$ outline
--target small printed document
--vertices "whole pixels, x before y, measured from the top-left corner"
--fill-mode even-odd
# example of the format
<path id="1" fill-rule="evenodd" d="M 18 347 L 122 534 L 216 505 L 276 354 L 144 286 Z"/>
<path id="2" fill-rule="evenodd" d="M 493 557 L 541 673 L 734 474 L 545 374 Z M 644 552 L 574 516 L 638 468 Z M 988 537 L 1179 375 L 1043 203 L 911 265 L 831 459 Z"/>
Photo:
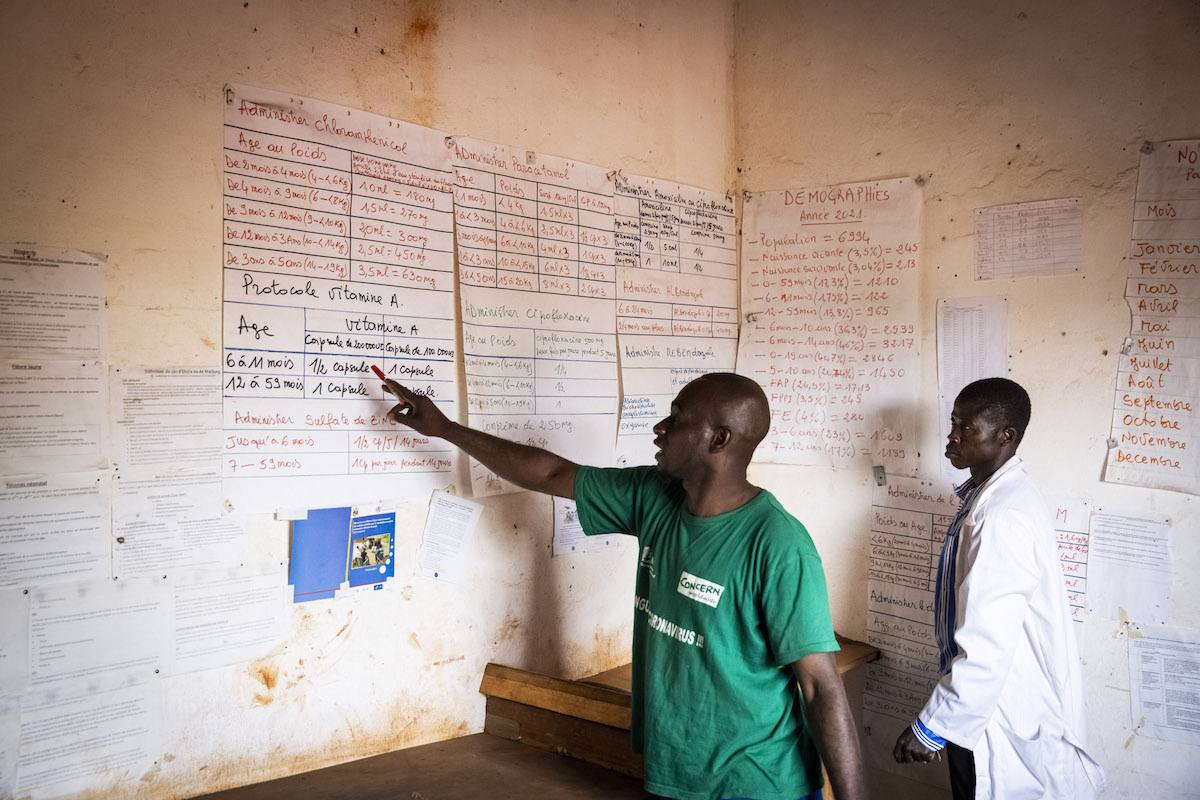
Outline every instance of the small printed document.
<path id="1" fill-rule="evenodd" d="M 173 675 L 244 662 L 263 657 L 285 638 L 290 617 L 291 591 L 282 568 L 274 566 L 236 567 L 218 572 L 191 571 L 176 579 L 173 586 L 173 608 L 175 637 Z"/>
<path id="2" fill-rule="evenodd" d="M 1169 541 L 1169 526 L 1165 520 L 1152 520 L 1109 513 L 1096 513 L 1091 520 L 1088 608 L 1092 611 L 1112 619 L 1119 619 L 1122 609 L 1131 621 L 1142 623 L 1164 623 L 1170 618 L 1171 606 L 1172 562 Z"/>
<path id="3" fill-rule="evenodd" d="M 106 372 L 103 364 L 96 362 L 66 361 L 0 361 L 0 473 L 9 474 L 36 471 L 44 474 L 107 468 Z"/>
<path id="4" fill-rule="evenodd" d="M 943 444 L 949 433 L 949 422 L 954 402 L 962 388 L 978 379 L 1006 375 L 1008 354 L 1008 324 L 1006 300 L 1000 296 L 939 300 L 937 307 L 938 384 L 941 413 L 940 427 Z M 969 475 L 967 471 L 954 468 L 947 459 L 939 455 L 943 476 L 955 485 L 963 483 Z"/>
<path id="5" fill-rule="evenodd" d="M 113 691 L 79 693 L 39 692 L 23 701 L 20 714 L 19 755 L 16 771 L 16 797 L 39 799 L 75 794 L 99 786 L 114 784 L 121 779 L 144 774 L 162 752 L 161 729 L 161 695 L 156 683 L 117 689 Z"/>
<path id="6" fill-rule="evenodd" d="M 418 560 L 417 575 L 457 583 L 461 577 L 467 549 L 482 512 L 482 505 L 442 491 L 435 491 L 431 501 Z"/>
<path id="7" fill-rule="evenodd" d="M 1135 731 L 1141 735 L 1193 745 L 1200 745 L 1200 636 L 1197 632 L 1152 625 L 1134 625 L 1130 632 L 1129 649 L 1132 718 Z"/>
<path id="8" fill-rule="evenodd" d="M 0 358 L 65 358 L 104 359 L 106 348 L 105 304 L 106 296 L 106 257 L 70 250 L 23 245 L 0 245 Z"/>
<path id="9" fill-rule="evenodd" d="M 165 582 L 160 579 L 135 579 L 127 581 L 96 581 L 40 587 L 30 591 L 30 649 L 31 683 L 37 688 L 57 683 L 84 686 L 110 685 L 114 681 L 127 684 L 152 680 L 170 664 L 170 598 Z"/>
<path id="10" fill-rule="evenodd" d="M 62 582 L 107 579 L 110 573 L 109 516 L 109 476 L 101 471 L 44 476 L 9 476 L 0 482 L 0 587 L 24 587 Z"/>
<path id="11" fill-rule="evenodd" d="M 122 367 L 113 369 L 110 384 L 113 409 L 113 449 L 117 477 L 113 497 L 113 575 L 120 578 L 158 574 L 194 567 L 231 567 L 243 561 L 246 535 L 241 523 L 222 514 L 221 445 L 221 374 L 218 369 L 186 368 L 153 369 Z"/>
<path id="12" fill-rule="evenodd" d="M 606 548 L 616 543 L 618 534 L 610 534 L 590 536 L 584 533 L 578 517 L 577 507 L 575 501 L 553 496 L 554 516 L 554 527 L 552 555 L 558 556 L 574 553 L 589 552 Z"/>

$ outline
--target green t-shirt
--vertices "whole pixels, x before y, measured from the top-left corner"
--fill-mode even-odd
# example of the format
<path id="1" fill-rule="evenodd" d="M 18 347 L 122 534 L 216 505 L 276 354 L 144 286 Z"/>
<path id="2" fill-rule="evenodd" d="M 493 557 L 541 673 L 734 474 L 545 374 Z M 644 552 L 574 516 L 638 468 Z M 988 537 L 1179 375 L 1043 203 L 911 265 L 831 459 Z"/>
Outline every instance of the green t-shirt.
<path id="1" fill-rule="evenodd" d="M 633 647 L 632 736 L 635 750 L 645 753 L 647 790 L 679 800 L 750 798 L 757 800 L 794 800 L 822 786 L 819 757 L 805 727 L 803 704 L 789 664 L 810 653 L 837 651 L 821 560 L 805 528 L 765 490 L 744 506 L 717 517 L 696 517 L 688 512 L 682 484 L 662 478 L 654 467 L 607 469 L 582 467 L 574 485 L 581 527 L 589 534 L 618 532 L 636 535 L 639 540 Z"/>

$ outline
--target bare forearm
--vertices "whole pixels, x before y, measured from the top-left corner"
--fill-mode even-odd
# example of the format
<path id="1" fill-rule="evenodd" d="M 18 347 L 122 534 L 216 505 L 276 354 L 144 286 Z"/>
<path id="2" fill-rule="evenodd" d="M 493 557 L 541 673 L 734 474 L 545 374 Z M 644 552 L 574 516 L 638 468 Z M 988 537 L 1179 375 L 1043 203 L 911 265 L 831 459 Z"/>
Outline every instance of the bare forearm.
<path id="1" fill-rule="evenodd" d="M 502 478 L 524 488 L 570 499 L 574 498 L 574 480 L 578 465 L 548 451 L 500 438 L 459 424 L 447 418 L 430 398 L 415 393 L 395 381 L 384 380 L 384 390 L 401 401 L 387 413 L 390 420 L 422 434 L 443 439 L 479 461 Z"/>
<path id="2" fill-rule="evenodd" d="M 831 782 L 834 796 L 839 800 L 862 800 L 865 796 L 865 781 L 858 738 L 834 653 L 813 653 L 793 663 L 793 669 L 799 681 L 813 737 Z"/>
<path id="3" fill-rule="evenodd" d="M 435 434 L 459 448 L 504 479 L 522 488 L 551 494 L 569 499 L 573 498 L 574 478 L 578 465 L 549 451 L 505 439 L 449 421 L 444 432 Z"/>
<path id="4" fill-rule="evenodd" d="M 833 795 L 839 800 L 858 800 L 865 797 L 865 790 L 858 737 L 840 678 L 835 687 L 822 686 L 808 707 L 808 717 L 813 726 L 816 741 L 832 786 Z"/>

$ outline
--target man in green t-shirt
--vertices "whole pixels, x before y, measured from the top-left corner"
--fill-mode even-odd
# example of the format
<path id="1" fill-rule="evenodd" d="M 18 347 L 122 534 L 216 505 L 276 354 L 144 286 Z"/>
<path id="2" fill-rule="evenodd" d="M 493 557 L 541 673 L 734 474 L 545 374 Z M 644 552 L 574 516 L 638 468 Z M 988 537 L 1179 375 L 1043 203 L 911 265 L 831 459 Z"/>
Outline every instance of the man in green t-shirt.
<path id="1" fill-rule="evenodd" d="M 820 792 L 820 759 L 824 760 L 837 800 L 858 800 L 865 796 L 858 741 L 834 655 L 836 649 L 821 561 L 805 529 L 771 494 L 748 482 L 747 467 L 757 446 L 767 433 L 770 418 L 766 397 L 756 382 L 730 372 L 698 377 L 679 392 L 668 417 L 654 426 L 657 467 L 606 469 L 583 467 L 544 450 L 512 442 L 449 421 L 431 401 L 388 379 L 383 387 L 400 400 L 388 417 L 423 434 L 449 441 L 516 486 L 576 500 L 581 523 L 587 533 L 620 532 L 638 536 L 640 552 L 635 603 L 632 731 L 635 749 L 645 753 L 647 790 L 678 800 L 794 800 Z"/>

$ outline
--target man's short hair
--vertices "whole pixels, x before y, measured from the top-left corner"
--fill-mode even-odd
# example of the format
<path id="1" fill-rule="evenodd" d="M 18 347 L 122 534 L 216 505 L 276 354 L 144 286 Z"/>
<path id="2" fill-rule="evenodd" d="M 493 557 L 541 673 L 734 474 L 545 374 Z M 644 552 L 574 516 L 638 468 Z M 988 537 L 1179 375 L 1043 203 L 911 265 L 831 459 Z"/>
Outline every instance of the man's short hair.
<path id="1" fill-rule="evenodd" d="M 958 402 L 981 403 L 981 411 L 990 419 L 1015 429 L 1017 444 L 1022 439 L 1031 417 L 1031 400 L 1025 389 L 1015 382 L 1006 378 L 994 377 L 974 381 L 962 389 L 957 398 Z"/>
<path id="2" fill-rule="evenodd" d="M 749 441 L 751 450 L 760 443 L 769 431 L 770 421 L 769 404 L 765 393 L 760 385 L 752 379 L 736 373 L 722 372 L 703 375 L 700 379 L 712 387 L 717 394 L 714 399 L 723 406 L 727 414 L 732 415 L 725 421 L 729 423 L 738 422 L 739 433 Z"/>

